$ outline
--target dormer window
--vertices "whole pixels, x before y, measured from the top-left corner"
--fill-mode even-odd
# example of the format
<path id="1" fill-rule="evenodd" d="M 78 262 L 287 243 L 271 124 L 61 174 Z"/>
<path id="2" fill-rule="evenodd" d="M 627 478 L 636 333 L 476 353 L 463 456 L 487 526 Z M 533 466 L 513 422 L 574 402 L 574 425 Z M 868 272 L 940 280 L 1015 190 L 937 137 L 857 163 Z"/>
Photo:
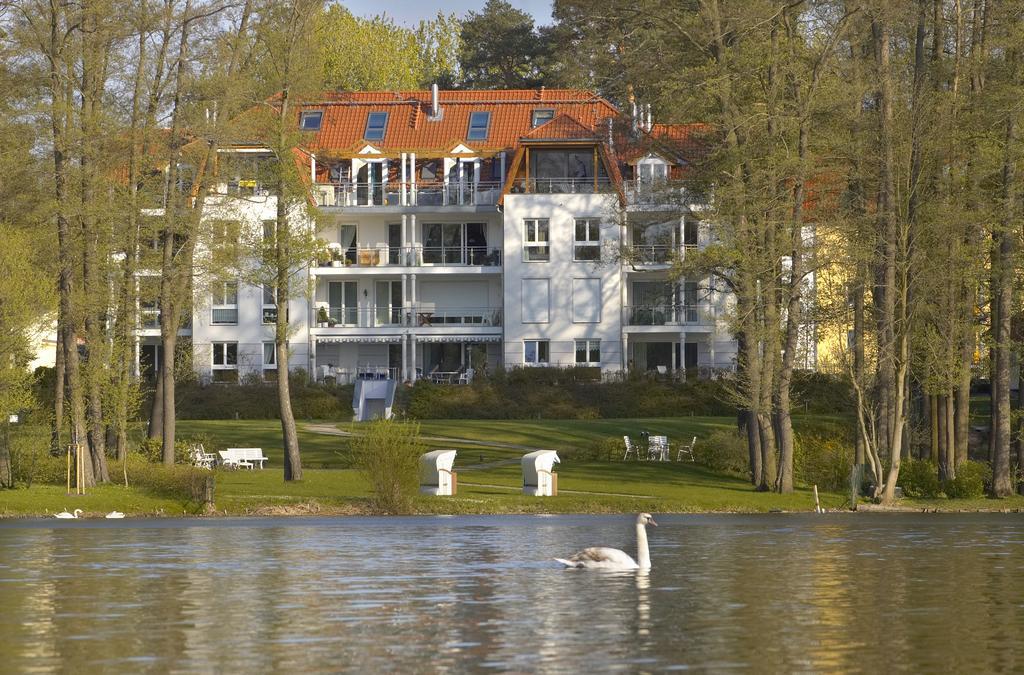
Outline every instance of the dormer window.
<path id="1" fill-rule="evenodd" d="M 303 111 L 300 116 L 299 128 L 303 131 L 316 131 L 320 130 L 322 121 L 323 111 Z"/>
<path id="2" fill-rule="evenodd" d="M 367 123 L 364 138 L 367 140 L 383 140 L 386 130 L 388 119 L 388 112 L 369 112 L 367 119 Z"/>
<path id="3" fill-rule="evenodd" d="M 470 113 L 469 127 L 467 135 L 467 140 L 486 140 L 488 135 L 491 113 L 486 111 L 479 111 Z"/>
<path id="4" fill-rule="evenodd" d="M 546 108 L 540 108 L 532 110 L 532 127 L 535 128 L 553 119 L 554 115 L 554 109 Z"/>

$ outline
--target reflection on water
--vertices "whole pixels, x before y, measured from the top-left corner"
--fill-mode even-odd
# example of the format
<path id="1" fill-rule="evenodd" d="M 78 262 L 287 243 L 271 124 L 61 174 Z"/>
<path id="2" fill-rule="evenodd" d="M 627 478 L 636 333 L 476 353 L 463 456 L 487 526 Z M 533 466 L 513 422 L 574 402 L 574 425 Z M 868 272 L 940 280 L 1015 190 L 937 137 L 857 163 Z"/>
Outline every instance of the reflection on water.
<path id="1" fill-rule="evenodd" d="M 649 573 L 564 570 L 550 559 L 592 544 L 634 549 L 633 517 L 501 517 L 105 522 L 12 521 L 0 524 L 0 671 L 109 670 L 194 672 L 470 669 L 572 671 L 592 670 L 735 669 L 780 671 L 1013 670 L 1024 667 L 1024 646 L 1015 638 L 1024 627 L 1024 521 L 1015 515 L 866 515 L 666 516 L 651 533 L 653 568 Z"/>

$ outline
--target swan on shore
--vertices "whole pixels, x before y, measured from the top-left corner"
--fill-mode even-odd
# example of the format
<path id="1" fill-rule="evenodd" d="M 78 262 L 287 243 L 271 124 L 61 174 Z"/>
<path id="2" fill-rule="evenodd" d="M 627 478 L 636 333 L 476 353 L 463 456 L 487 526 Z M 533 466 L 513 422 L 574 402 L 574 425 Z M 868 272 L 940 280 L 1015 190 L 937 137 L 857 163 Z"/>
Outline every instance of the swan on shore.
<path id="1" fill-rule="evenodd" d="M 106 514 L 105 518 L 110 519 L 121 519 L 125 517 L 125 514 L 116 510 Z"/>
<path id="2" fill-rule="evenodd" d="M 66 510 L 60 513 L 55 514 L 54 517 L 60 519 L 77 519 L 81 513 L 83 513 L 81 509 L 75 509 L 73 513 L 70 513 Z"/>
<path id="3" fill-rule="evenodd" d="M 648 524 L 658 526 L 650 513 L 642 513 L 637 516 L 636 522 L 637 556 L 637 561 L 621 550 L 607 547 L 593 547 L 584 549 L 576 553 L 567 559 L 558 558 L 554 559 L 569 568 L 587 568 L 625 570 L 630 569 L 638 569 L 645 570 L 651 567 L 646 528 Z"/>

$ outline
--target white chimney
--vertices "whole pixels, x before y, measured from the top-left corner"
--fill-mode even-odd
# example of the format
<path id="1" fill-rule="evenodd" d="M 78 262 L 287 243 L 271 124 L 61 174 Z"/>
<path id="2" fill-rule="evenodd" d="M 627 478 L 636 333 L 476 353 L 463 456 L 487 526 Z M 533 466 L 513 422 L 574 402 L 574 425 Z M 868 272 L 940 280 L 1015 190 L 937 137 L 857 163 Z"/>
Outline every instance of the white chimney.
<path id="1" fill-rule="evenodd" d="M 431 106 L 430 119 L 435 120 L 440 119 L 439 92 L 438 86 L 436 83 L 432 85 L 431 92 L 432 96 L 431 101 Z"/>

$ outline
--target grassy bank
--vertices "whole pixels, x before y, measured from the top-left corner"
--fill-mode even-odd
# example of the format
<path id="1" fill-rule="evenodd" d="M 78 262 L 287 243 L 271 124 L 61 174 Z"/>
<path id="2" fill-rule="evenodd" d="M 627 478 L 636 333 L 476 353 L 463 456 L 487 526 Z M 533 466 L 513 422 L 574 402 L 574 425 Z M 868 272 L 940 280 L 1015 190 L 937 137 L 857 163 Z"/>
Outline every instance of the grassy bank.
<path id="1" fill-rule="evenodd" d="M 734 420 L 723 416 L 643 419 L 499 421 L 467 420 L 427 420 L 420 424 L 424 436 L 458 440 L 428 440 L 428 445 L 458 449 L 459 494 L 453 498 L 418 497 L 413 508 L 419 513 L 557 513 L 650 511 L 655 512 L 732 512 L 807 511 L 814 509 L 812 492 L 804 488 L 791 495 L 756 493 L 743 477 L 717 472 L 689 463 L 608 462 L 577 459 L 573 452 L 625 434 L 636 436 L 643 430 L 683 440 L 698 435 L 698 443 L 716 430 L 732 428 Z M 305 480 L 286 484 L 281 475 L 280 425 L 274 420 L 207 420 L 179 422 L 179 438 L 202 437 L 215 447 L 261 447 L 270 460 L 265 471 L 216 471 L 216 511 L 226 515 L 344 514 L 369 512 L 369 490 L 363 476 L 351 468 L 348 437 L 314 432 L 309 425 L 299 425 Z M 100 486 L 84 497 L 65 496 L 63 486 L 38 485 L 31 488 L 0 492 L 0 516 L 44 515 L 78 507 L 90 515 L 100 515 L 114 509 L 133 515 L 178 515 L 198 512 L 200 508 L 184 499 L 176 500 L 138 487 Z M 555 498 L 527 498 L 520 494 L 519 448 L 486 446 L 485 442 L 560 450 L 564 461 L 558 467 L 560 494 Z M 1024 508 L 1024 497 L 1002 500 L 903 500 L 904 507 L 919 510 L 1014 510 Z M 796 416 L 797 432 L 836 432 L 844 426 L 841 419 L 822 416 Z M 822 492 L 821 501 L 826 508 L 842 508 L 847 496 Z M 363 425 L 341 424 L 338 430 L 359 434 Z"/>

